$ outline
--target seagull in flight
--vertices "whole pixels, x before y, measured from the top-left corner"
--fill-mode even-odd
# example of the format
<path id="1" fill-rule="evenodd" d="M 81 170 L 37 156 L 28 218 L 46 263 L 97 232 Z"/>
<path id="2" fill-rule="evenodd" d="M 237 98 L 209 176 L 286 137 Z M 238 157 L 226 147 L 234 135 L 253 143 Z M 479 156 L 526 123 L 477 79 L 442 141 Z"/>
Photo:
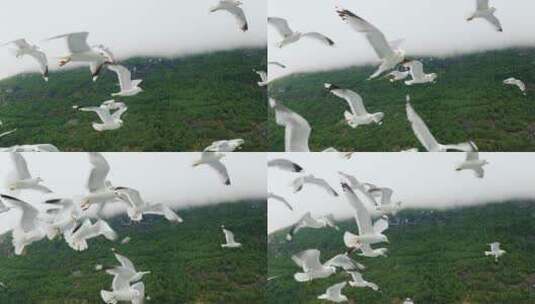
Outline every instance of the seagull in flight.
<path id="1" fill-rule="evenodd" d="M 494 242 L 490 244 L 489 243 L 491 251 L 485 251 L 485 256 L 494 256 L 495 260 L 495 262 L 498 262 L 498 258 L 504 254 L 506 253 L 506 251 L 501 249 L 500 248 L 500 243 L 498 242 Z"/>
<path id="2" fill-rule="evenodd" d="M 84 107 L 79 109 L 80 111 L 87 112 L 93 112 L 97 114 L 102 123 L 94 122 L 92 124 L 93 129 L 99 132 L 109 131 L 116 130 L 120 128 L 124 125 L 124 121 L 120 118 L 124 115 L 128 109 L 128 107 L 124 105 L 118 108 L 115 112 L 111 113 L 111 108 L 106 104 L 98 107 Z"/>
<path id="3" fill-rule="evenodd" d="M 332 196 L 337 197 L 338 193 L 330 186 L 326 180 L 319 178 L 318 178 L 311 174 L 308 175 L 300 176 L 295 179 L 292 181 L 292 185 L 294 189 L 294 193 L 296 193 L 302 190 L 305 184 L 309 184 L 317 186 L 325 190 L 326 192 Z"/>
<path id="4" fill-rule="evenodd" d="M 238 23 L 240 29 L 244 32 L 248 31 L 248 22 L 244 11 L 241 7 L 243 2 L 235 0 L 220 0 L 218 4 L 210 9 L 210 12 L 213 13 L 219 11 L 224 11 L 228 12 L 235 18 Z"/>
<path id="5" fill-rule="evenodd" d="M 412 78 L 413 79 L 405 81 L 405 84 L 410 86 L 416 84 L 435 83 L 436 79 L 439 76 L 435 73 L 425 74 L 422 62 L 417 60 L 414 60 L 404 63 L 405 67 L 409 68 L 409 72 Z"/>
<path id="6" fill-rule="evenodd" d="M 127 258 L 119 254 L 115 254 L 116 259 L 121 263 L 121 266 L 106 270 L 106 273 L 114 276 L 112 283 L 112 291 L 101 290 L 101 297 L 105 303 L 115 304 L 121 301 L 127 301 L 136 304 L 141 304 L 144 302 L 145 294 L 145 288 L 144 283 L 140 281 L 144 275 L 151 273 L 149 272 L 137 272 L 132 262 Z M 134 283 L 133 286 L 129 284 Z"/>
<path id="7" fill-rule="evenodd" d="M 193 163 L 193 168 L 202 165 L 206 165 L 215 170 L 221 179 L 224 185 L 229 186 L 231 185 L 231 181 L 226 167 L 221 161 L 225 156 L 223 153 L 207 151 L 201 153 L 201 158 Z"/>
<path id="8" fill-rule="evenodd" d="M 298 253 L 292 256 L 292 260 L 300 267 L 303 269 L 303 272 L 295 273 L 293 278 L 298 282 L 305 282 L 310 281 L 316 279 L 326 278 L 336 273 L 336 268 L 333 266 L 329 266 L 325 265 L 320 262 L 320 251 L 316 249 L 309 249 Z"/>
<path id="9" fill-rule="evenodd" d="M 342 292 L 343 288 L 345 288 L 347 284 L 347 282 L 340 282 L 342 283 L 335 284 L 331 286 L 326 290 L 324 294 L 318 296 L 318 299 L 323 300 L 331 301 L 336 303 L 347 302 L 348 300 L 347 296 L 343 295 Z"/>
<path id="10" fill-rule="evenodd" d="M 295 173 L 299 173 L 303 171 L 304 169 L 298 164 L 286 159 L 279 158 L 277 159 L 273 159 L 268 162 L 268 167 L 276 168 L 281 170 Z"/>
<path id="11" fill-rule="evenodd" d="M 527 95 L 526 88 L 526 86 L 524 82 L 520 80 L 513 77 L 512 77 L 503 81 L 504 84 L 506 85 L 510 85 L 518 87 L 524 95 Z"/>
<path id="12" fill-rule="evenodd" d="M 294 211 L 293 207 L 290 204 L 284 197 L 277 195 L 273 193 L 269 192 L 267 198 L 270 199 L 281 202 L 282 203 L 286 206 L 289 210 Z"/>
<path id="13" fill-rule="evenodd" d="M 297 113 L 289 109 L 285 106 L 273 99 L 270 99 L 270 106 L 275 112 L 276 124 L 285 128 L 285 152 L 310 152 L 309 144 L 308 143 L 311 132 L 311 128 L 307 120 Z"/>
<path id="14" fill-rule="evenodd" d="M 231 230 L 226 229 L 224 225 L 221 226 L 223 232 L 225 236 L 225 244 L 221 244 L 221 247 L 224 248 L 238 248 L 242 246 L 242 244 L 238 242 L 235 241 L 235 238 L 233 232 L 229 231 Z"/>
<path id="15" fill-rule="evenodd" d="M 13 45 L 17 48 L 15 54 L 17 58 L 21 58 L 27 55 L 33 58 L 39 64 L 42 75 L 45 81 L 48 81 L 48 77 L 49 71 L 47 55 L 39 46 L 31 44 L 25 39 L 19 39 L 7 43 L 6 45 Z"/>
<path id="16" fill-rule="evenodd" d="M 499 32 L 503 32 L 503 28 L 499 19 L 495 16 L 496 8 L 489 6 L 489 0 L 476 0 L 476 9 L 467 19 L 467 21 L 471 21 L 480 18 L 486 20 L 490 24 Z"/>
<path id="17" fill-rule="evenodd" d="M 293 31 L 290 27 L 287 20 L 282 18 L 274 17 L 268 17 L 268 23 L 274 27 L 277 31 L 284 39 L 278 44 L 278 48 L 282 48 L 286 46 L 297 42 L 303 38 L 310 38 L 318 41 L 326 45 L 331 46 L 335 45 L 334 41 L 328 37 L 320 33 L 316 32 L 300 33 L 302 32 Z"/>
<path id="18" fill-rule="evenodd" d="M 379 289 L 378 285 L 374 283 L 370 282 L 367 281 L 363 279 L 362 274 L 356 271 L 348 271 L 347 273 L 351 275 L 352 279 L 353 280 L 349 282 L 350 286 L 354 287 L 365 288 L 370 288 L 375 291 L 378 291 Z"/>
<path id="19" fill-rule="evenodd" d="M 32 177 L 29 171 L 27 163 L 25 159 L 20 153 L 16 152 L 10 152 L 9 155 L 11 160 L 14 165 L 14 170 L 9 172 L 8 183 L 8 189 L 11 191 L 27 189 L 38 191 L 42 193 L 53 193 L 50 189 L 42 185 L 43 179 L 39 177 Z"/>
<path id="20" fill-rule="evenodd" d="M 233 152 L 242 148 L 242 146 L 245 142 L 243 139 L 239 138 L 238 139 L 226 140 L 214 141 L 211 145 L 204 149 L 204 151 L 215 152 Z"/>
<path id="21" fill-rule="evenodd" d="M 312 217 L 311 213 L 308 212 L 300 218 L 291 228 L 286 237 L 287 240 L 290 241 L 294 238 L 295 234 L 302 229 L 307 228 L 316 229 L 320 229 L 329 227 L 338 230 L 340 228 L 336 225 L 334 217 L 332 214 L 327 215 L 316 218 Z"/>
<path id="22" fill-rule="evenodd" d="M 108 69 L 116 73 L 118 78 L 120 88 L 121 92 L 111 94 L 111 96 L 121 96 L 125 97 L 134 96 L 138 94 L 144 90 L 138 86 L 142 83 L 142 79 L 131 80 L 131 72 L 125 67 L 121 65 L 115 64 L 111 65 L 111 64 L 106 66 Z"/>
<path id="23" fill-rule="evenodd" d="M 260 78 L 261 81 L 257 83 L 259 87 L 264 87 L 268 85 L 269 84 L 268 80 L 268 76 L 266 71 L 260 71 L 254 70 L 254 72 L 258 74 Z"/>
<path id="24" fill-rule="evenodd" d="M 479 153 L 475 147 L 474 150 L 476 151 L 466 153 L 466 157 L 465 161 L 457 165 L 455 169 L 456 171 L 469 170 L 473 170 L 476 177 L 481 178 L 485 177 L 484 176 L 484 169 L 483 167 L 489 163 L 488 161 L 480 159 L 479 157 Z"/>

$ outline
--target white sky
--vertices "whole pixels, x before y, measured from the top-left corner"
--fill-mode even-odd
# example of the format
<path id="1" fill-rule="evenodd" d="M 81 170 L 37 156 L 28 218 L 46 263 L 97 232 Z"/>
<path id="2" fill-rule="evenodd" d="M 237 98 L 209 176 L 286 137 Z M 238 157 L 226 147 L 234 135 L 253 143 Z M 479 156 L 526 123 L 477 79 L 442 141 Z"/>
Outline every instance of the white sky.
<path id="1" fill-rule="evenodd" d="M 394 190 L 393 201 L 402 201 L 404 207 L 421 208 L 447 208 L 501 201 L 512 198 L 535 198 L 535 171 L 530 169 L 535 162 L 535 153 L 481 153 L 480 157 L 487 160 L 491 163 L 485 167 L 486 173 L 484 179 L 475 178 L 471 171 L 458 172 L 454 170 L 456 164 L 464 159 L 464 153 L 362 153 L 354 154 L 352 160 L 346 160 L 329 153 L 271 153 L 269 158 L 287 158 L 300 164 L 306 171 L 326 180 L 341 194 L 339 198 L 332 197 L 320 188 L 305 186 L 301 192 L 294 194 L 289 184 L 298 175 L 271 168 L 268 172 L 268 191 L 285 197 L 296 210 L 292 212 L 279 202 L 270 200 L 268 204 L 268 233 L 292 224 L 308 211 L 315 215 L 323 215 L 331 213 L 340 219 L 353 217 L 352 209 L 345 200 L 339 183 L 338 170 L 353 175 L 361 182 L 369 182 L 382 186 L 390 187 Z"/>
<path id="2" fill-rule="evenodd" d="M 102 153 L 112 167 L 108 179 L 116 186 L 124 186 L 137 189 L 145 200 L 152 203 L 164 202 L 178 208 L 224 202 L 253 199 L 265 199 L 267 182 L 266 171 L 266 153 L 228 153 L 224 161 L 229 171 L 232 183 L 230 187 L 224 186 L 215 172 L 205 166 L 194 168 L 190 165 L 199 157 L 201 153 Z M 24 153 L 31 173 L 34 177 L 38 176 L 44 179 L 44 185 L 57 192 L 44 197 L 39 192 L 24 190 L 17 197 L 32 203 L 38 204 L 46 198 L 79 196 L 87 194 L 86 183 L 90 170 L 89 159 L 87 153 Z M 8 153 L 0 153 L 1 184 L 4 188 L 6 178 L 12 166 Z M 19 212 L 11 212 L 0 215 L 0 233 L 11 219 L 20 217 Z M 5 188 L 1 193 L 7 193 Z"/>
<path id="3" fill-rule="evenodd" d="M 243 6 L 249 21 L 249 31 L 245 33 L 241 32 L 232 16 L 224 12 L 209 13 L 209 8 L 218 3 L 218 0 L 200 0 L 188 1 L 166 0 L 102 0 L 82 1 L 62 0 L 45 1 L 31 0 L 3 1 L 0 16 L 2 23 L 0 30 L 0 42 L 4 43 L 21 38 L 26 38 L 31 42 L 38 44 L 53 57 L 63 55 L 64 42 L 60 42 L 62 49 L 57 48 L 58 42 L 41 42 L 46 38 L 70 32 L 90 31 L 89 42 L 93 44 L 103 44 L 111 48 L 118 58 L 122 59 L 136 55 L 181 55 L 216 50 L 225 50 L 239 47 L 264 46 L 266 42 L 266 2 L 261 0 L 246 0 Z M 0 78 L 18 73 L 27 69 L 35 70 L 35 64 L 30 57 L 18 60 L 5 49 L 0 49 Z"/>
<path id="4" fill-rule="evenodd" d="M 269 0 L 268 16 L 286 18 L 293 29 L 301 32 L 318 31 L 332 38 L 338 44 L 333 48 L 305 39 L 280 50 L 274 46 L 281 38 L 271 25 L 268 30 L 268 43 L 270 60 L 279 61 L 287 65 L 289 69 L 283 70 L 277 67 L 270 67 L 270 78 L 278 77 L 288 73 L 346 67 L 350 65 L 379 62 L 376 55 L 363 36 L 353 31 L 334 11 L 337 6 L 350 10 L 382 30 L 389 41 L 405 38 L 402 48 L 406 50 L 408 55 L 449 55 L 461 52 L 467 52 L 520 45 L 534 45 L 535 23 L 533 16 L 535 9 L 535 1 L 491 0 L 491 5 L 498 9 L 496 14 L 502 22 L 504 33 L 498 33 L 482 20 L 478 20 L 468 23 L 464 20 L 475 7 L 476 0 L 455 0 L 441 1 L 419 0 L 369 0 L 365 1 L 343 0 Z"/>

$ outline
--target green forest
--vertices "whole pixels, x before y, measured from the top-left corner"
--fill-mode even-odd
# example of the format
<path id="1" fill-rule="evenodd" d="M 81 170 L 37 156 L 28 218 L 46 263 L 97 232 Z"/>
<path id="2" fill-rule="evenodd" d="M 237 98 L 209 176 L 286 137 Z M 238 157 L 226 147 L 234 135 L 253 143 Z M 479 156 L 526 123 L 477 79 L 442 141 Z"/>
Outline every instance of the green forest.
<path id="1" fill-rule="evenodd" d="M 141 223 L 133 224 L 124 216 L 114 218 L 109 224 L 119 233 L 119 240 L 127 236 L 132 238 L 129 243 L 111 242 L 101 238 L 89 240 L 89 250 L 75 253 L 63 240 L 57 239 L 53 241 L 43 240 L 27 247 L 25 256 L 13 256 L 10 235 L 3 236 L 0 248 L 0 280 L 6 287 L 0 287 L 0 303 L 7 304 L 82 304 L 102 303 L 100 289 L 110 290 L 113 277 L 104 272 L 95 270 L 95 264 L 102 264 L 105 269 L 118 265 L 111 248 L 131 259 L 138 271 L 152 271 L 142 279 L 151 303 L 261 303 L 264 299 L 264 289 L 266 277 L 266 202 L 251 202 L 231 203 L 177 210 L 184 222 L 180 224 L 171 224 L 161 217 L 145 216 Z M 219 225 L 223 224 L 235 233 L 236 239 L 244 247 L 228 250 L 219 246 L 226 241 Z"/>
<path id="2" fill-rule="evenodd" d="M 438 73 L 437 84 L 407 86 L 400 82 L 392 84 L 387 79 L 366 80 L 377 67 L 373 66 L 360 66 L 339 70 L 291 75 L 272 82 L 269 89 L 269 94 L 307 119 L 312 128 L 310 147 L 312 151 L 320 151 L 332 146 L 341 151 L 398 151 L 414 148 L 424 151 L 411 130 L 405 111 L 405 95 L 410 94 L 414 108 L 424 120 L 438 141 L 444 144 L 451 144 L 473 140 L 482 151 L 533 151 L 535 147 L 535 68 L 535 49 L 519 48 L 484 52 L 443 58 L 418 58 L 423 62 L 425 73 Z M 343 113 L 349 107 L 345 101 L 332 95 L 323 87 L 323 83 L 332 83 L 341 87 L 354 90 L 362 96 L 368 112 L 385 112 L 384 125 L 366 125 L 353 129 L 345 123 Z M 274 113 L 269 113 L 269 135 L 272 151 L 282 151 L 284 147 L 284 129 L 275 124 Z M 523 80 L 527 86 L 527 97 L 516 87 L 506 86 L 501 82 L 510 77 Z"/>
<path id="3" fill-rule="evenodd" d="M 174 58 L 133 58 L 120 63 L 131 69 L 133 79 L 143 79 L 142 87 L 145 91 L 133 97 L 117 97 L 115 101 L 127 103 L 128 111 L 123 117 L 125 123 L 122 129 L 100 133 L 92 129 L 92 122 L 99 120 L 95 113 L 80 112 L 72 107 L 98 106 L 105 101 L 113 98 L 109 94 L 119 92 L 117 75 L 104 68 L 99 80 L 93 84 L 88 67 L 52 71 L 47 84 L 39 74 L 22 74 L 0 81 L 0 119 L 3 123 L 0 132 L 16 128 L 18 132 L 0 139 L 0 148 L 16 145 L 50 143 L 65 151 L 199 151 L 217 140 L 240 138 L 245 139 L 244 151 L 263 151 L 267 150 L 266 137 L 266 89 L 258 87 L 259 76 L 252 69 L 266 70 L 266 49 L 240 49 Z"/>
<path id="4" fill-rule="evenodd" d="M 362 273 L 365 280 L 379 284 L 380 292 L 347 286 L 342 292 L 350 299 L 349 303 L 374 304 L 401 304 L 408 296 L 417 304 L 444 304 L 448 303 L 479 304 L 522 304 L 535 303 L 535 203 L 518 201 L 474 207 L 458 208 L 445 211 L 417 210 L 405 210 L 398 215 L 398 225 L 391 225 L 386 234 L 391 242 L 385 246 L 389 250 L 388 257 L 370 258 L 352 256 L 367 267 Z M 332 285 L 351 278 L 339 271 L 334 276 L 305 283 L 297 283 L 292 275 L 300 270 L 289 257 L 299 251 L 315 248 L 320 249 L 322 262 L 345 251 L 343 240 L 344 231 L 356 232 L 356 223 L 352 220 L 340 223 L 340 231 L 329 229 L 305 229 L 297 234 L 292 242 L 285 241 L 285 231 L 279 231 L 269 236 L 268 251 L 268 277 L 276 277 L 268 282 L 269 303 L 323 303 L 315 298 Z M 506 252 L 496 264 L 494 258 L 485 256 L 484 251 L 489 249 L 488 243 L 499 241 Z"/>

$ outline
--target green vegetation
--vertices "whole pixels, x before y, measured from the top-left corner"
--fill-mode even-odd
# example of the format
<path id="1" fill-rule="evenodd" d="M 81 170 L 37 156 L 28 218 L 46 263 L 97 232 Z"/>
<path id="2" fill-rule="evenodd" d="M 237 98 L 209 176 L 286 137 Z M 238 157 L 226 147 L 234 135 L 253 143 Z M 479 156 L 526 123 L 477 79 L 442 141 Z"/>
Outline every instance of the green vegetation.
<path id="1" fill-rule="evenodd" d="M 267 147 L 265 137 L 266 120 L 265 91 L 257 86 L 258 76 L 252 69 L 266 69 L 266 51 L 262 49 L 244 49 L 168 59 L 164 58 L 134 58 L 121 63 L 131 70 L 135 79 L 143 79 L 142 87 L 146 90 L 135 97 L 119 97 L 115 100 L 127 103 L 128 111 L 124 117 L 125 123 L 122 129 L 100 133 L 93 130 L 91 124 L 99 119 L 95 113 L 84 113 L 74 110 L 72 106 L 97 106 L 106 100 L 112 99 L 110 95 L 119 91 L 117 77 L 113 72 L 104 69 L 99 80 L 93 84 L 87 67 L 50 73 L 50 82 L 45 83 L 39 74 L 24 74 L 0 81 L 0 119 L 4 124 L 0 131 L 17 128 L 17 132 L 0 140 L 0 146 L 5 147 L 20 144 L 50 143 L 65 151 L 199 151 L 216 140 L 238 138 L 245 139 L 244 151 L 265 151 Z"/>
<path id="2" fill-rule="evenodd" d="M 374 304 L 399 304 L 407 297 L 411 297 L 415 303 L 428 304 L 462 303 L 467 304 L 511 303 L 520 304 L 535 303 L 535 202 L 512 202 L 479 207 L 461 208 L 448 211 L 430 211 L 414 210 L 402 212 L 399 217 L 405 224 L 391 227 L 386 233 L 390 240 L 388 257 L 374 258 L 357 257 L 356 260 L 368 267 L 363 273 L 364 279 L 378 284 L 382 291 L 376 293 L 370 289 L 347 287 L 343 291 L 351 303 Z M 324 292 L 325 288 L 351 278 L 340 272 L 330 278 L 306 283 L 299 283 L 293 280 L 293 274 L 300 269 L 290 260 L 291 255 L 305 249 L 320 248 L 323 262 L 345 250 L 342 237 L 344 231 L 357 229 L 354 221 L 348 221 L 340 224 L 340 231 L 330 230 L 304 230 L 295 236 L 295 240 L 289 243 L 284 240 L 286 230 L 270 235 L 268 247 L 268 277 L 282 275 L 268 282 L 268 303 L 322 303 L 315 298 Z M 507 252 L 496 264 L 493 258 L 484 256 L 484 251 L 489 249 L 488 243 L 499 241 Z"/>
<path id="3" fill-rule="evenodd" d="M 266 269 L 266 202 L 262 201 L 224 204 L 177 211 L 184 219 L 183 224 L 173 225 L 159 217 L 148 216 L 141 224 L 130 224 L 125 216 L 112 219 L 111 226 L 119 233 L 120 239 L 129 236 L 133 239 L 127 244 L 113 243 L 101 238 L 90 240 L 89 249 L 83 252 L 75 252 L 62 240 L 43 240 L 27 247 L 26 256 L 12 256 L 11 237 L 5 237 L 0 249 L 0 280 L 7 288 L 0 287 L 0 303 L 34 304 L 101 303 L 100 289 L 111 289 L 112 276 L 94 269 L 96 264 L 103 264 L 105 269 L 118 264 L 109 248 L 115 247 L 119 252 L 129 257 L 140 271 L 147 270 L 153 272 L 143 278 L 146 288 L 146 293 L 151 299 L 148 303 L 261 303 L 264 299 L 264 292 Z M 220 224 L 235 232 L 236 240 L 243 243 L 243 248 L 223 250 L 219 245 L 225 241 Z"/>
<path id="4" fill-rule="evenodd" d="M 373 72 L 376 66 L 354 67 L 342 70 L 292 75 L 273 82 L 270 87 L 270 94 L 307 119 L 313 128 L 309 145 L 313 151 L 319 151 L 332 146 L 343 151 L 398 151 L 414 147 L 423 150 L 413 134 L 405 113 L 405 96 L 410 93 L 414 108 L 426 122 L 439 142 L 451 144 L 473 139 L 482 151 L 535 151 L 535 92 L 533 88 L 535 81 L 535 49 L 509 49 L 465 55 L 443 59 L 439 58 L 422 58 L 427 73 L 435 72 L 439 75 L 437 84 L 408 87 L 401 83 L 392 84 L 384 79 L 370 81 L 366 80 Z M 349 107 L 345 101 L 329 94 L 322 86 L 326 82 L 354 90 L 362 96 L 369 112 L 385 112 L 384 125 L 359 126 L 356 130 L 345 124 L 343 113 Z M 273 112 L 269 117 L 269 134 L 272 152 L 284 150 L 283 129 L 275 125 Z M 513 77 L 523 80 L 528 87 L 528 95 L 524 97 L 518 88 L 503 85 L 501 81 Z"/>

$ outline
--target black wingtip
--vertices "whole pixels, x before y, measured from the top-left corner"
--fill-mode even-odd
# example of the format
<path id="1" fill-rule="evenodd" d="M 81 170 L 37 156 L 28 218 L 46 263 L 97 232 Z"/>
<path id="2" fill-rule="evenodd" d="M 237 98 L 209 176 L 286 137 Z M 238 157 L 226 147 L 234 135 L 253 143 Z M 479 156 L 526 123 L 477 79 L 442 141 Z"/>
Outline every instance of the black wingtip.
<path id="1" fill-rule="evenodd" d="M 43 202 L 46 204 L 56 204 L 62 201 L 60 200 L 62 199 L 50 199 L 52 200 L 47 200 Z"/>
<path id="2" fill-rule="evenodd" d="M 294 162 L 293 167 L 296 173 L 297 172 L 302 172 L 303 170 L 303 168 L 297 164 L 295 164 Z"/>
<path id="3" fill-rule="evenodd" d="M 1 198 L 13 200 L 19 201 L 21 200 L 17 198 L 9 195 L 1 194 L 0 195 Z"/>
<path id="4" fill-rule="evenodd" d="M 230 179 L 228 179 L 223 183 L 227 186 L 230 186 L 231 184 L 231 183 Z"/>
<path id="5" fill-rule="evenodd" d="M 351 188 L 347 183 L 343 182 L 342 181 L 341 185 L 344 192 L 352 192 L 352 189 Z"/>

